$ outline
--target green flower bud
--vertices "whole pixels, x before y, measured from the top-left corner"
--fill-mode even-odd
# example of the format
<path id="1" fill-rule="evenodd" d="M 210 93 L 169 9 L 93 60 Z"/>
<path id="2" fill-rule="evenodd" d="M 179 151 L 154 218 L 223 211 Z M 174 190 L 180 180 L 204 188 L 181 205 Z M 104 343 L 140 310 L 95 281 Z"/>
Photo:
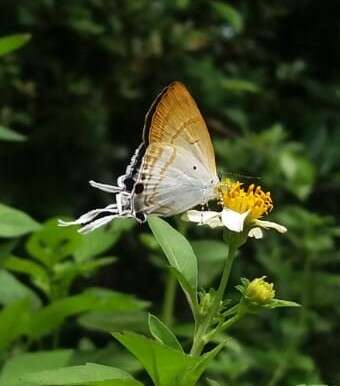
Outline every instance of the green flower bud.
<path id="1" fill-rule="evenodd" d="M 204 292 L 203 291 L 200 295 L 201 300 L 200 303 L 200 314 L 203 316 L 209 313 L 210 310 L 214 302 L 215 296 L 214 290 L 213 292 L 211 289 L 208 293 Z"/>
<path id="2" fill-rule="evenodd" d="M 263 305 L 270 303 L 273 299 L 275 295 L 275 291 L 273 288 L 273 284 L 265 281 L 265 276 L 252 280 L 248 285 L 246 289 L 244 294 L 247 299 L 251 302 Z"/>

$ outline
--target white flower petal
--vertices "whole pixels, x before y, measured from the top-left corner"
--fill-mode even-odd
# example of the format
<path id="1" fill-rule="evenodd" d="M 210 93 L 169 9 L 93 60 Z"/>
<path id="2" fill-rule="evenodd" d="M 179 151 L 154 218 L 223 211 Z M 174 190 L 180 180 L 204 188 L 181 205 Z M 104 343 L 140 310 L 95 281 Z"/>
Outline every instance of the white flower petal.
<path id="1" fill-rule="evenodd" d="M 206 224 L 212 227 L 221 226 L 222 224 L 220 219 L 219 218 L 220 213 L 215 211 L 208 211 L 188 210 L 182 217 L 182 219 L 202 225 Z"/>
<path id="2" fill-rule="evenodd" d="M 209 227 L 214 228 L 223 226 L 223 224 L 221 220 L 220 215 L 207 219 L 206 220 L 204 224 L 208 225 Z"/>
<path id="3" fill-rule="evenodd" d="M 288 230 L 287 229 L 286 227 L 274 222 L 268 221 L 259 220 L 255 220 L 255 224 L 263 228 L 267 229 L 272 228 L 270 229 L 274 229 L 280 233 L 284 233 Z"/>
<path id="4" fill-rule="evenodd" d="M 241 213 L 234 211 L 230 209 L 223 209 L 221 217 L 222 217 L 222 221 L 225 227 L 232 231 L 238 232 L 242 232 L 243 230 L 245 220 L 247 217 L 250 211 L 249 210 L 243 213 Z"/>
<path id="5" fill-rule="evenodd" d="M 250 237 L 254 237 L 255 239 L 259 239 L 263 238 L 263 232 L 261 228 L 259 227 L 255 227 L 251 229 L 250 230 L 248 233 L 249 238 Z"/>

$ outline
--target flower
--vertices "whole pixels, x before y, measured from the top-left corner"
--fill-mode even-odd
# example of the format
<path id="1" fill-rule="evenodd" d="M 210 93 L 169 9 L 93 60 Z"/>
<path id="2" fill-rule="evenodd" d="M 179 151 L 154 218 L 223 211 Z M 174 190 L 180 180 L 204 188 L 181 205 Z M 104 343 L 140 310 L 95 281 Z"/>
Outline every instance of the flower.
<path id="1" fill-rule="evenodd" d="M 287 228 L 274 222 L 261 220 L 261 218 L 269 213 L 273 208 L 273 203 L 271 197 L 270 192 L 264 192 L 260 186 L 250 185 L 247 189 L 243 188 L 243 184 L 226 179 L 220 183 L 220 203 L 223 208 L 221 212 L 211 211 L 204 211 L 190 210 L 184 215 L 184 219 L 201 225 L 206 224 L 213 228 L 223 226 L 231 231 L 241 233 L 246 228 L 249 237 L 253 237 L 259 239 L 263 237 L 263 233 L 262 228 L 267 229 L 271 228 L 281 233 L 287 232 Z"/>
<path id="2" fill-rule="evenodd" d="M 269 283 L 264 280 L 267 277 L 263 276 L 263 277 L 255 279 L 248 283 L 247 287 L 245 289 L 244 294 L 245 298 L 251 302 L 263 305 L 270 303 L 274 299 L 275 291 L 272 283 Z"/>

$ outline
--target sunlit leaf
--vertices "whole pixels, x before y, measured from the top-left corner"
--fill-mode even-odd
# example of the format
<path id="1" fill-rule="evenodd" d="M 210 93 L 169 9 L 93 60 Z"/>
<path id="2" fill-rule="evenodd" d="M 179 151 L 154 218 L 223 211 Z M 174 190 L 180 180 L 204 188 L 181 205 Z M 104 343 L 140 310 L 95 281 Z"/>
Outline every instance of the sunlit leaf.
<path id="1" fill-rule="evenodd" d="M 258 93 L 261 89 L 254 83 L 246 80 L 240 79 L 225 78 L 222 82 L 222 87 L 229 91 L 236 92 L 243 92 Z"/>
<path id="2" fill-rule="evenodd" d="M 196 257 L 190 244 L 185 237 L 171 226 L 165 221 L 155 216 L 151 216 L 148 220 L 149 225 L 156 239 L 162 248 L 168 260 L 169 264 L 182 274 L 195 293 L 197 289 L 197 280 L 198 274 Z"/>
<path id="3" fill-rule="evenodd" d="M 30 40 L 31 36 L 28 34 L 14 34 L 16 35 L 11 35 L 3 37 L 0 38 L 0 56 L 7 54 L 15 50 L 16 50 L 24 45 Z"/>
<path id="4" fill-rule="evenodd" d="M 0 126 L 0 141 L 5 141 L 22 142 L 26 140 L 26 136 L 23 135 L 13 130 Z"/>

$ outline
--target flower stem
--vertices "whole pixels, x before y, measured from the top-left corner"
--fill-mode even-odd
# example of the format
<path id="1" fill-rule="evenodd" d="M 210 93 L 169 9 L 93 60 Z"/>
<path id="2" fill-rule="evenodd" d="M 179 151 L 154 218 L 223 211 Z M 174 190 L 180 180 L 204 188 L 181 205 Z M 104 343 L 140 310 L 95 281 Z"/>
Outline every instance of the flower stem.
<path id="1" fill-rule="evenodd" d="M 195 332 L 192 348 L 190 354 L 194 356 L 199 356 L 202 352 L 205 346 L 209 341 L 209 329 L 213 322 L 214 318 L 217 314 L 221 305 L 230 274 L 231 268 L 235 257 L 236 249 L 234 245 L 230 243 L 227 257 L 225 263 L 219 286 L 217 290 L 213 305 L 212 306 L 209 313 L 206 316 L 198 325 Z"/>

